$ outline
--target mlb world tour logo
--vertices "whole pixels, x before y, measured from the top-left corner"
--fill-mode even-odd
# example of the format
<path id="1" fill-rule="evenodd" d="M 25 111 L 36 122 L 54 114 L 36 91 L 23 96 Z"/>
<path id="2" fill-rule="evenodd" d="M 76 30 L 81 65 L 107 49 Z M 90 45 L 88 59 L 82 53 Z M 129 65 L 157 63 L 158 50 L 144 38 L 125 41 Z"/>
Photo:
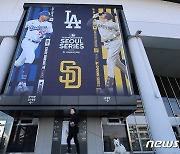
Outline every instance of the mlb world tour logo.
<path id="1" fill-rule="evenodd" d="M 60 64 L 60 72 L 65 73 L 65 76 L 59 76 L 59 80 L 60 82 L 65 84 L 65 88 L 79 88 L 81 85 L 81 68 L 78 66 L 76 66 L 76 62 L 74 61 L 62 61 Z"/>
<path id="2" fill-rule="evenodd" d="M 150 147 L 153 148 L 153 147 L 156 148 L 178 148 L 178 145 L 179 141 L 162 141 L 158 140 L 160 141 L 148 141 L 146 144 L 146 148 Z"/>

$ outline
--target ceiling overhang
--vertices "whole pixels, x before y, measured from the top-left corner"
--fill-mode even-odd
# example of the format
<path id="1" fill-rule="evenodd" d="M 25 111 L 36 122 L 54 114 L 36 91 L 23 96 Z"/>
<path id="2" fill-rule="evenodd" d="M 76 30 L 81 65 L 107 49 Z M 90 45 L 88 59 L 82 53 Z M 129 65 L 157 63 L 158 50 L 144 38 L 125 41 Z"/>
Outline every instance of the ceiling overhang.
<path id="1" fill-rule="evenodd" d="M 180 0 L 162 0 L 165 1 L 177 3 L 180 3 Z"/>

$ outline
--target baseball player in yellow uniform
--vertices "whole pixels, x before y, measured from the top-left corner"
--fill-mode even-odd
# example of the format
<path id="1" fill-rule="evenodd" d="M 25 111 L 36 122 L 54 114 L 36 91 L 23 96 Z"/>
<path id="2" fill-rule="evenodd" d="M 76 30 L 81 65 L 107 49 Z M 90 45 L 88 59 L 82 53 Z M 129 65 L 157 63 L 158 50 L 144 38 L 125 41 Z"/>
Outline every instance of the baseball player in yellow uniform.
<path id="1" fill-rule="evenodd" d="M 104 43 L 104 45 L 107 51 L 107 67 L 108 77 L 106 83 L 105 88 L 100 91 L 100 94 L 104 95 L 108 95 L 113 93 L 114 76 L 115 72 L 115 66 L 117 66 L 125 75 L 127 72 L 126 67 L 120 60 L 120 55 L 119 57 L 120 50 L 120 46 L 121 48 L 122 44 L 118 37 L 120 35 L 119 28 L 118 24 L 112 21 L 113 17 L 111 13 L 106 12 L 101 13 L 101 20 L 96 20 L 96 18 L 100 16 L 100 14 L 98 13 L 94 14 L 92 18 L 88 21 L 87 25 L 90 26 L 97 26 L 98 28 L 98 30 Z"/>

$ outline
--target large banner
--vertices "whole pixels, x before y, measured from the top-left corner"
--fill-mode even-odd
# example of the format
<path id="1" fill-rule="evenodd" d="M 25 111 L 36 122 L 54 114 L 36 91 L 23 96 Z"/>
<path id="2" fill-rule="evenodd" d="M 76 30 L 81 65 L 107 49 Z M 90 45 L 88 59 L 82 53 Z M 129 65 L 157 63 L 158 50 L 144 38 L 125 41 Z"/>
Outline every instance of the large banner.
<path id="1" fill-rule="evenodd" d="M 88 6 L 75 7 L 71 6 L 51 7 L 30 7 L 28 11 L 27 19 L 26 19 L 17 51 L 6 92 L 6 94 L 11 96 L 18 95 L 30 95 L 59 96 L 77 96 L 86 95 L 97 96 L 101 95 L 120 96 L 128 96 L 132 94 L 131 90 L 124 47 L 121 31 L 118 18 L 118 12 L 116 8 L 100 8 L 93 6 Z"/>

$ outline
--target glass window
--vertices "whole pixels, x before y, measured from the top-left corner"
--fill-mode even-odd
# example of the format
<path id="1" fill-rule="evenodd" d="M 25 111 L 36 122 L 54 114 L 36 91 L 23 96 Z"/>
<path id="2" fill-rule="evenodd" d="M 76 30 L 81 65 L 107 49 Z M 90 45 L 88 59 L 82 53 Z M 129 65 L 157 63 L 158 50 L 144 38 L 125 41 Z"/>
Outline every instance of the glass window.
<path id="1" fill-rule="evenodd" d="M 168 116 L 173 116 L 173 113 L 167 98 L 165 97 L 162 98 L 167 112 L 168 114 Z"/>
<path id="2" fill-rule="evenodd" d="M 120 143 L 124 145 L 127 151 L 130 151 L 129 142 L 127 133 L 125 125 L 113 125 L 103 124 L 103 132 L 104 148 L 104 152 L 113 152 L 115 148 L 114 143 L 114 138 L 118 138 L 120 141 Z"/>
<path id="3" fill-rule="evenodd" d="M 179 126 L 176 126 L 172 127 L 176 138 L 179 142 L 179 148 L 180 146 L 180 127 Z"/>
<path id="4" fill-rule="evenodd" d="M 24 124 L 18 123 L 20 121 L 16 121 L 12 129 L 10 138 L 7 150 L 7 152 L 34 152 L 36 137 L 37 133 L 38 125 L 29 124 L 22 123 Z"/>
<path id="5" fill-rule="evenodd" d="M 169 77 L 169 80 L 171 84 L 175 94 L 178 99 L 180 99 L 180 90 L 176 81 L 175 78 L 173 78 Z"/>
<path id="6" fill-rule="evenodd" d="M 177 83 L 180 88 L 180 78 L 176 78 Z"/>
<path id="7" fill-rule="evenodd" d="M 160 92 L 162 97 L 167 97 L 163 86 L 162 84 L 159 76 L 156 76 L 155 78 Z"/>
<path id="8" fill-rule="evenodd" d="M 148 140 L 149 141 L 150 140 L 147 128 L 147 126 L 138 126 L 137 129 L 138 127 L 138 131 L 141 144 L 142 148 L 142 151 L 152 151 L 152 149 L 150 147 L 146 148 L 146 144 Z"/>
<path id="9" fill-rule="evenodd" d="M 146 146 L 147 141 L 149 141 L 150 140 L 147 128 L 147 125 L 132 125 L 130 126 L 129 127 L 130 136 L 131 140 L 132 148 L 133 152 L 138 151 L 152 151 L 152 148 L 148 147 L 147 149 Z"/>
<path id="10" fill-rule="evenodd" d="M 129 126 L 130 140 L 131 140 L 132 148 L 133 151 L 141 151 L 140 145 L 137 132 L 136 127 L 137 126 Z"/>
<path id="11" fill-rule="evenodd" d="M 161 77 L 164 87 L 168 96 L 168 98 L 175 98 L 174 94 L 171 87 L 167 77 Z"/>
<path id="12" fill-rule="evenodd" d="M 137 105 L 137 109 L 134 113 L 136 114 L 134 115 L 142 115 L 143 117 L 144 113 L 144 110 L 141 99 L 139 95 L 136 95 Z"/>
<path id="13" fill-rule="evenodd" d="M 171 99 L 173 98 L 169 99 L 173 112 L 175 115 L 180 115 L 180 109 L 176 100 L 177 99 Z"/>
<path id="14" fill-rule="evenodd" d="M 4 154 L 7 148 L 8 142 L 9 142 L 9 138 L 13 124 L 13 120 L 15 120 L 10 116 L 0 111 L 0 154 Z"/>
<path id="15" fill-rule="evenodd" d="M 1 120 L 0 118 L 0 152 L 3 153 L 3 150 L 5 146 L 5 139 L 4 134 L 6 122 L 6 120 Z"/>

